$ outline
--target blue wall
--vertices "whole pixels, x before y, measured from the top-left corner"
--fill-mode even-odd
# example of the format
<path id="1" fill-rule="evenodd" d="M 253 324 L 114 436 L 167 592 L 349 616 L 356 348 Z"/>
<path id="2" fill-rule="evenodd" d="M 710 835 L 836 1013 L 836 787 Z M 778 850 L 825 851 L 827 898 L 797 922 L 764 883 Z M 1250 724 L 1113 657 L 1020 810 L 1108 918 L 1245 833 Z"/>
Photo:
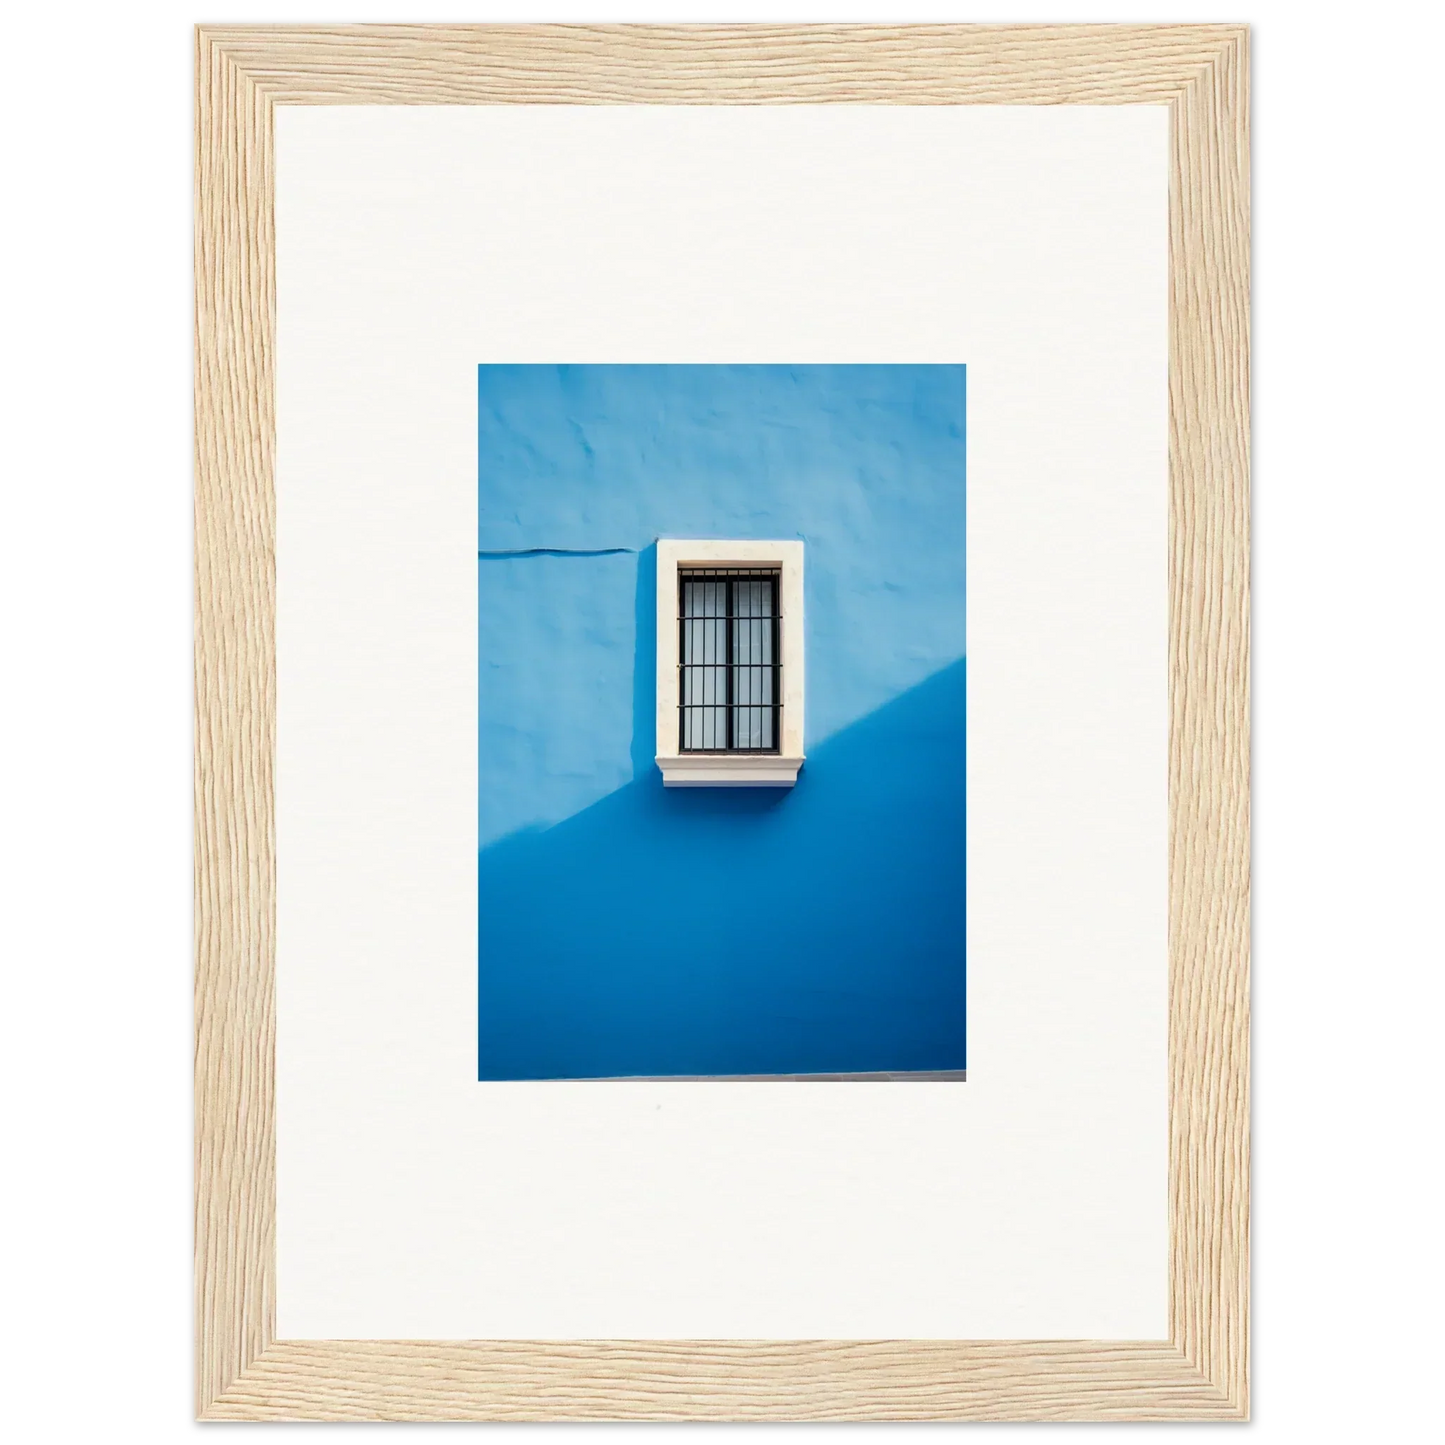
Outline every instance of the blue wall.
<path id="1" fill-rule="evenodd" d="M 857 1072 L 964 1067 L 964 376 L 962 367 L 579 366 L 479 368 L 480 855 L 479 1070 L 482 1079 L 669 1074 Z M 807 762 L 794 790 L 663 790 L 654 762 L 654 540 L 660 536 L 801 538 L 806 542 Z"/>

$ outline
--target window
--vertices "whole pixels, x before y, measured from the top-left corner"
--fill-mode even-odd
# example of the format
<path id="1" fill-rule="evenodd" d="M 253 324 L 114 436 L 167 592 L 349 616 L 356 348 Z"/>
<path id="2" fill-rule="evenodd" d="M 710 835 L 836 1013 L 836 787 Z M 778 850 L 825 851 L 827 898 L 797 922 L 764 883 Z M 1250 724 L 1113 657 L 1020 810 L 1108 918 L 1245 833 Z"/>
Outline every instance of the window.
<path id="1" fill-rule="evenodd" d="M 779 598 L 780 569 L 682 568 L 679 572 L 679 745 L 682 752 L 774 752 L 778 751 L 780 699 Z"/>
<path id="2" fill-rule="evenodd" d="M 658 542 L 657 759 L 666 786 L 792 786 L 803 762 L 802 541 L 679 541 L 665 539 Z"/>

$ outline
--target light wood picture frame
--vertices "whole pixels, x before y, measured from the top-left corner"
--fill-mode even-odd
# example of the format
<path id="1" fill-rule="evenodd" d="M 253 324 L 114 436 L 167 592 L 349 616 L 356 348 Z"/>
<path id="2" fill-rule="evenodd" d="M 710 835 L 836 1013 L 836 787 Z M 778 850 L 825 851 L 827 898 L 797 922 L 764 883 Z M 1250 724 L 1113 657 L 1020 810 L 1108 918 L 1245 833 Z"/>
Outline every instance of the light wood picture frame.
<path id="1" fill-rule="evenodd" d="M 207 1420 L 1240 1420 L 1248 1416 L 1249 926 L 1248 409 L 1248 34 L 1243 26 L 203 27 L 196 29 L 196 993 L 195 1020 L 197 1414 Z M 1152 105 L 1168 106 L 1170 117 L 1169 1339 L 1138 1344 L 1086 1340 L 284 1341 L 275 1337 L 275 254 L 273 229 L 273 118 L 286 105 L 729 104 Z"/>

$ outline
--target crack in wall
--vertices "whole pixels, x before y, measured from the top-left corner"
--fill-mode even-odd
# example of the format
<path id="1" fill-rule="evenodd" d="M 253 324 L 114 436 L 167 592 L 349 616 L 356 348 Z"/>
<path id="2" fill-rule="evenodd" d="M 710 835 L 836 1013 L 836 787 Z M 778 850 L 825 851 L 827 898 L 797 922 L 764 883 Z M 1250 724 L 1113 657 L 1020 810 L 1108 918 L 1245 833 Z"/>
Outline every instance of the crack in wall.
<path id="1" fill-rule="evenodd" d="M 537 556 L 572 557 L 594 557 L 625 554 L 636 555 L 638 549 L 623 547 L 600 549 L 568 549 L 540 547 L 506 551 L 478 551 L 478 559 L 491 560 L 521 558 Z"/>

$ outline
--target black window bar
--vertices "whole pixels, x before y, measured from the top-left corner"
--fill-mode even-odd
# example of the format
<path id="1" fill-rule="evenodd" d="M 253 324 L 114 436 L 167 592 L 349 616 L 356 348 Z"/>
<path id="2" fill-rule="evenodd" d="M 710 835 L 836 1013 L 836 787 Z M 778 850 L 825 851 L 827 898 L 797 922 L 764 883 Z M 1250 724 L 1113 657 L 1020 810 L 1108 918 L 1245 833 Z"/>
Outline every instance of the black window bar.
<path id="1" fill-rule="evenodd" d="M 679 570 L 679 745 L 682 752 L 779 753 L 781 719 L 780 568 L 683 568 Z"/>

